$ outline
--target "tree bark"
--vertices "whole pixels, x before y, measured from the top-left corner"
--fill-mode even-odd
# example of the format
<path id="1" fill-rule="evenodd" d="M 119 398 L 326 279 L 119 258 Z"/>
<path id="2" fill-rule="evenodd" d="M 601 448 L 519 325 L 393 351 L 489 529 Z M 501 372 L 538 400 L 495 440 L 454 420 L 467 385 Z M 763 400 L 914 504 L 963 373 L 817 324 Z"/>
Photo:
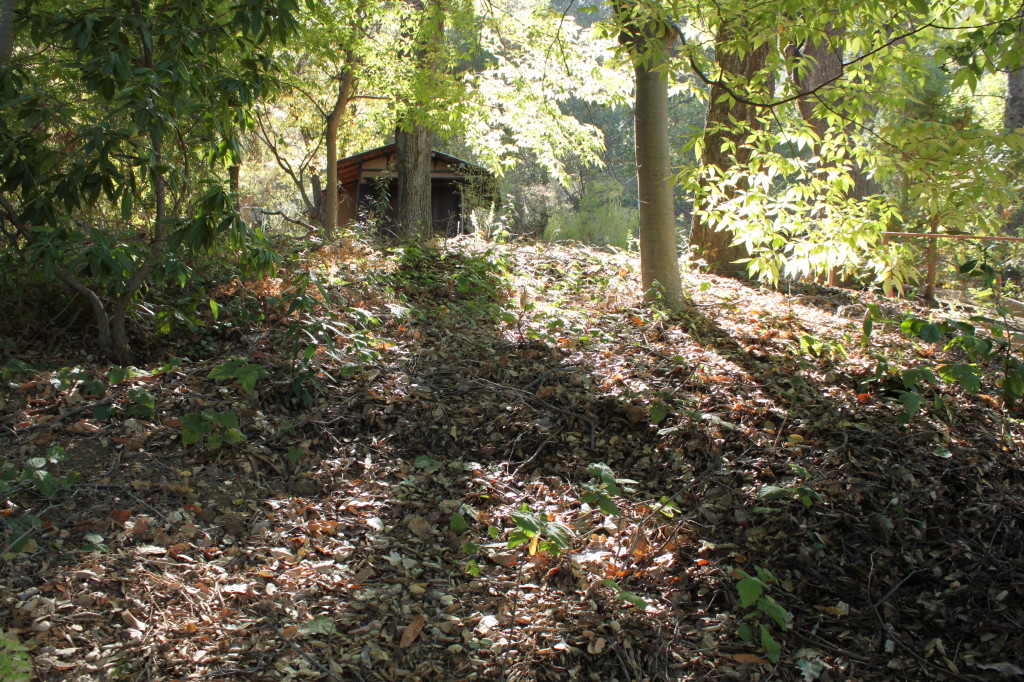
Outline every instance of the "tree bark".
<path id="1" fill-rule="evenodd" d="M 323 213 L 324 217 L 323 224 L 325 242 L 332 242 L 338 219 L 339 190 L 337 172 L 338 150 L 337 140 L 339 125 L 344 116 L 355 86 L 354 75 L 354 54 L 350 51 L 345 54 L 345 68 L 339 76 L 338 94 L 333 108 L 327 119 L 326 136 L 326 154 L 327 196 Z"/>
<path id="2" fill-rule="evenodd" d="M 396 130 L 397 181 L 397 215 L 396 236 L 401 239 L 424 239 L 429 237 L 432 231 L 431 206 L 431 179 L 430 175 L 432 144 L 433 135 L 429 128 L 421 124 L 416 124 L 410 131 Z"/>
<path id="3" fill-rule="evenodd" d="M 787 55 L 793 60 L 792 77 L 800 91 L 815 91 L 825 83 L 842 76 L 843 70 L 843 52 L 833 47 L 829 39 L 842 35 L 843 31 L 830 25 L 825 29 L 825 34 L 817 40 L 809 42 L 799 49 L 794 46 L 787 48 Z M 816 94 L 798 99 L 798 106 L 802 119 L 811 125 L 820 141 L 828 133 L 829 125 L 825 118 L 816 114 L 815 109 L 820 96 Z M 855 186 L 849 193 L 851 197 L 862 198 L 878 193 L 880 188 L 858 163 L 850 172 Z M 851 135 L 855 132 L 852 124 L 847 124 L 846 133 Z M 801 61 L 806 61 L 805 68 L 797 68 Z"/>
<path id="4" fill-rule="evenodd" d="M 1008 132 L 1024 128 L 1024 66 L 1008 73 L 1007 92 L 1004 115 L 1004 127 Z M 1016 48 L 1024 51 L 1024 32 L 1016 36 Z"/>
<path id="5" fill-rule="evenodd" d="M 753 150 L 743 145 L 747 131 L 732 129 L 731 119 L 748 122 L 751 130 L 760 128 L 754 107 L 732 100 L 721 86 L 715 85 L 711 88 L 706 117 L 701 166 L 714 166 L 726 172 L 732 165 L 743 165 L 750 161 Z M 734 261 L 750 258 L 750 254 L 743 244 L 733 244 L 733 234 L 729 231 L 717 230 L 700 216 L 700 211 L 707 208 L 706 202 L 699 195 L 695 201 L 690 241 L 713 272 L 734 277 L 747 277 L 746 265 Z M 773 46 L 767 43 L 744 55 L 738 55 L 722 48 L 732 36 L 729 27 L 723 26 L 719 30 L 716 42 L 716 59 L 722 72 L 743 82 L 748 81 L 762 68 Z M 722 149 L 730 147 L 729 143 L 736 147 L 735 158 Z"/>
<path id="6" fill-rule="evenodd" d="M 1004 113 L 1004 127 L 1007 133 L 1015 132 L 1024 135 L 1024 66 L 1008 73 L 1007 90 Z M 1020 229 L 1024 227 L 1024 207 L 1019 205 L 1010 210 L 1008 219 L 1003 228 L 1004 233 L 1017 234 Z M 1016 50 L 1024 50 L 1024 30 L 1014 37 Z"/>
<path id="7" fill-rule="evenodd" d="M 405 119 L 396 132 L 397 182 L 397 204 L 395 234 L 399 239 L 427 239 L 433 234 L 430 173 L 433 137 L 433 131 L 417 118 L 416 112 L 427 108 L 430 102 L 414 101 L 405 115 Z M 421 0 L 408 0 L 408 4 L 421 12 L 420 25 L 414 40 L 415 46 L 410 55 L 421 75 L 435 73 L 441 68 L 438 54 L 444 40 L 444 19 L 443 8 L 440 2 L 425 3 Z"/>
<path id="8" fill-rule="evenodd" d="M 15 36 L 14 26 L 15 14 L 20 0 L 2 0 L 2 4 L 0 4 L 0 66 L 8 64 L 13 56 L 13 51 Z"/>
<path id="9" fill-rule="evenodd" d="M 636 87 L 634 112 L 636 161 L 638 169 L 639 231 L 642 283 L 645 301 L 662 300 L 670 309 L 679 310 L 684 306 L 678 263 L 672 173 L 668 132 L 668 97 L 667 76 L 659 67 L 666 63 L 675 35 L 666 27 L 659 27 L 645 30 L 645 39 L 652 54 L 634 60 Z"/>

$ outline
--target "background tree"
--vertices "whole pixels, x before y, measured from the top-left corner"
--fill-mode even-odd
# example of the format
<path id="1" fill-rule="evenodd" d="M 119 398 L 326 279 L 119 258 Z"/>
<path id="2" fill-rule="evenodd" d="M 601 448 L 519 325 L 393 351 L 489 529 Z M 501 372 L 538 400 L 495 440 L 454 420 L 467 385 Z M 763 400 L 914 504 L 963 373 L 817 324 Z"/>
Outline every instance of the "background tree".
<path id="1" fill-rule="evenodd" d="M 767 57 L 776 45 L 770 38 L 756 38 L 758 27 L 750 12 L 744 8 L 736 17 L 723 17 L 717 29 L 715 44 L 715 58 L 718 75 L 709 92 L 700 159 L 707 181 L 713 182 L 732 166 L 747 167 L 755 150 L 745 142 L 747 136 L 763 127 L 762 110 L 734 97 L 734 93 L 751 94 L 768 101 L 774 96 L 774 73 L 765 69 Z M 731 276 L 746 276 L 746 261 L 750 255 L 744 243 L 734 243 L 734 235 L 729 230 L 718 230 L 706 218 L 706 207 L 698 190 L 695 203 L 689 243 L 712 271 Z M 747 187 L 741 182 L 726 191 L 723 198 L 728 202 Z M 730 83 L 728 89 L 722 81 Z"/>
<path id="2" fill-rule="evenodd" d="M 638 3 L 615 4 L 616 20 L 620 27 L 620 40 L 633 64 L 636 90 L 634 108 L 639 209 L 639 231 L 642 283 L 645 301 L 662 299 L 669 308 L 679 310 L 684 306 L 678 264 L 675 208 L 673 194 L 674 185 L 668 136 L 668 74 L 669 55 L 676 38 L 670 17 L 658 6 L 642 5 Z"/>
<path id="3" fill-rule="evenodd" d="M 92 308 L 100 351 L 110 359 L 125 364 L 132 360 L 126 320 L 142 289 L 156 276 L 184 282 L 189 268 L 174 256 L 181 248 L 208 249 L 220 235 L 229 235 L 239 247 L 247 234 L 218 178 L 238 157 L 237 131 L 249 125 L 248 111 L 260 93 L 270 86 L 268 48 L 285 39 L 293 26 L 291 0 L 272 3 L 181 2 L 172 7 L 149 7 L 130 1 L 80 6 L 57 15 L 36 4 L 24 11 L 32 56 L 0 73 L 3 108 L 15 114 L 0 121 L 0 177 L 0 202 L 27 248 L 26 255 L 86 299 Z M 267 264 L 266 253 L 256 259 Z"/>

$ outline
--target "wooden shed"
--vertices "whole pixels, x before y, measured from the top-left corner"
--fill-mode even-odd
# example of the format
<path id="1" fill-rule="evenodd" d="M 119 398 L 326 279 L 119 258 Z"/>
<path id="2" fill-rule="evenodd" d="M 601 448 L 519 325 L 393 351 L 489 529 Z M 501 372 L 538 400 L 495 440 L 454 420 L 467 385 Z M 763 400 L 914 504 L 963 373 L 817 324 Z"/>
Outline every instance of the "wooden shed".
<path id="1" fill-rule="evenodd" d="M 396 167 L 396 144 L 390 144 L 339 160 L 337 165 L 339 189 L 338 223 L 342 228 L 361 216 L 375 216 L 382 219 L 381 228 L 388 231 L 395 224 L 397 191 Z M 470 232 L 466 211 L 474 204 L 490 204 L 496 197 L 494 176 L 484 168 L 461 159 L 433 150 L 431 161 L 431 198 L 434 233 L 450 236 Z"/>

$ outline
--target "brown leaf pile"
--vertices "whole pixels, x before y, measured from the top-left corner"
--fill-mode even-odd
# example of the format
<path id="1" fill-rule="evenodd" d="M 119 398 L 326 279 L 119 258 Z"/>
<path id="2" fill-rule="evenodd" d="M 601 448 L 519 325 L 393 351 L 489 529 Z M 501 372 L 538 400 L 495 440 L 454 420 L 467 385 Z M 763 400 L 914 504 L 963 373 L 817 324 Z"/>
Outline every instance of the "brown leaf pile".
<path id="1" fill-rule="evenodd" d="M 295 400 L 286 377 L 285 314 L 234 339 L 221 356 L 161 369 L 159 362 L 99 395 L 46 371 L 13 374 L 0 393 L 0 444 L 9 462 L 21 463 L 59 445 L 69 454 L 59 471 L 80 470 L 84 479 L 46 500 L 30 485 L 16 486 L 2 515 L 10 522 L 32 513 L 41 519 L 28 546 L 2 559 L 3 630 L 29 647 L 38 679 L 617 680 L 763 679 L 810 680 L 1002 679 L 1024 674 L 1024 487 L 1021 416 L 1000 402 L 994 383 L 973 397 L 949 388 L 933 389 L 919 418 L 901 426 L 893 388 L 866 379 L 883 355 L 894 362 L 941 356 L 941 349 L 915 345 L 886 323 L 862 350 L 859 325 L 870 302 L 898 321 L 906 306 L 869 295 L 803 285 L 783 293 L 695 273 L 686 279 L 694 305 L 680 317 L 640 306 L 635 260 L 627 255 L 522 243 L 481 256 L 484 245 L 468 243 L 384 267 L 345 251 L 320 268 L 365 274 L 359 285 L 337 284 L 335 294 L 381 321 L 373 331 L 377 354 L 346 379 L 324 360 L 323 393 L 310 408 Z M 244 441 L 215 451 L 181 442 L 182 418 L 203 409 L 237 414 Z M 762 568 L 772 574 L 764 592 L 791 616 L 787 628 L 740 602 L 737 583 Z M 516 514 L 528 512 L 541 523 L 567 526 L 570 545 L 559 555 L 539 537 L 510 548 Z M 252 394 L 208 374 L 228 357 L 245 357 L 272 370 Z M 99 403 L 129 408 L 138 387 L 154 396 L 155 415 L 96 417 Z M 595 463 L 617 476 L 616 513 L 594 501 Z M 740 638 L 743 624 L 764 625 L 782 649 L 777 663 L 760 641 Z M 801 353 L 801 336 L 843 345 L 849 355 Z M 20 360 L 72 364 L 60 348 L 32 347 Z"/>

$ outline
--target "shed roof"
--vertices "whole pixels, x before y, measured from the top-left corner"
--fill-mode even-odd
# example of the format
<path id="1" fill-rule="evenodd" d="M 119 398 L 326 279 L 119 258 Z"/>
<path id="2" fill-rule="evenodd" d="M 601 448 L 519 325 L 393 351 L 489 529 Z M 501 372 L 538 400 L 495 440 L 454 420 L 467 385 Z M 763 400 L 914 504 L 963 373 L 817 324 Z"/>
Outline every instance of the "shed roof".
<path id="1" fill-rule="evenodd" d="M 340 159 L 337 163 L 338 173 L 338 183 L 345 184 L 355 181 L 359 178 L 363 164 L 370 160 L 395 154 L 397 145 L 393 143 Z M 486 168 L 462 159 L 432 149 L 432 158 L 444 161 L 453 166 L 464 167 L 469 171 L 486 174 L 488 176 L 492 175 Z"/>

